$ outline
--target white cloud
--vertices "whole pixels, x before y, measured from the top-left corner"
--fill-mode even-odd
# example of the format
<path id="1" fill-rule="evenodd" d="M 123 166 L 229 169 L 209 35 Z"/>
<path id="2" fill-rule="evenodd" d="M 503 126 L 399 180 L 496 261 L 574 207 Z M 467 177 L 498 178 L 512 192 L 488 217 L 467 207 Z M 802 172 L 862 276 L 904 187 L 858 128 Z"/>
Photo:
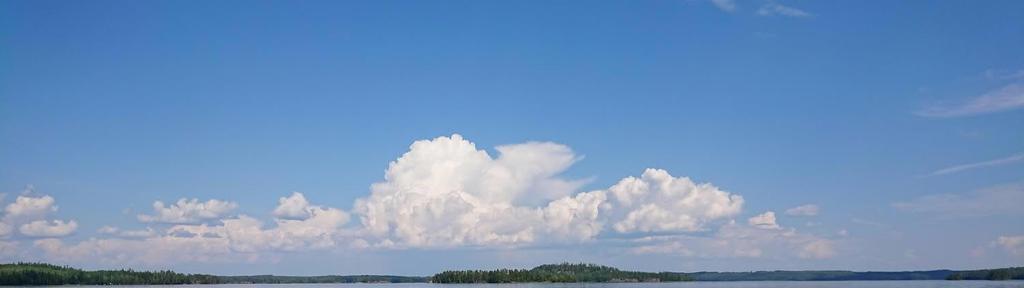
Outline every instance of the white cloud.
<path id="1" fill-rule="evenodd" d="M 676 178 L 663 169 L 647 169 L 640 178 L 628 177 L 622 180 L 608 190 L 612 196 L 614 210 L 625 212 L 623 218 L 614 224 L 614 229 L 619 232 L 676 232 L 699 231 L 707 221 L 726 218 L 737 214 L 742 210 L 743 197 L 723 191 L 708 183 L 697 184 L 685 177 Z"/>
<path id="2" fill-rule="evenodd" d="M 1012 83 L 997 89 L 971 99 L 963 103 L 957 105 L 937 106 L 928 107 L 916 113 L 917 115 L 925 117 L 934 117 L 943 118 L 978 115 L 1024 108 L 1024 83 Z"/>
<path id="3" fill-rule="evenodd" d="M 158 235 L 157 231 L 150 227 L 140 230 L 123 230 L 116 227 L 108 226 L 104 226 L 97 230 L 99 233 L 118 237 L 127 238 L 144 238 L 153 237 Z"/>
<path id="4" fill-rule="evenodd" d="M 519 245 L 533 242 L 547 230 L 543 225 L 544 217 L 552 217 L 556 215 L 575 216 L 580 214 L 555 210 L 567 208 L 557 203 L 548 214 L 537 206 L 517 206 L 532 203 L 524 199 L 561 199 L 569 196 L 580 184 L 555 177 L 578 159 L 567 146 L 546 142 L 534 142 L 496 147 L 499 157 L 493 158 L 470 142 L 457 135 L 419 141 L 411 145 L 409 151 L 390 164 L 385 174 L 385 182 L 373 183 L 370 196 L 356 201 L 355 209 L 373 246 L 426 246 L 437 247 L 491 245 Z M 568 222 L 582 220 L 574 218 Z"/>
<path id="5" fill-rule="evenodd" d="M 154 202 L 153 206 L 155 214 L 151 215 L 142 214 L 138 215 L 138 220 L 145 222 L 168 223 L 175 224 L 192 223 L 196 223 L 208 220 L 219 219 L 237 207 L 237 203 L 212 199 L 205 202 L 201 202 L 197 199 L 191 199 L 181 198 L 174 204 L 167 206 L 161 201 Z"/>
<path id="6" fill-rule="evenodd" d="M 280 219 L 276 221 L 277 228 L 265 232 L 275 241 L 269 243 L 273 249 L 287 250 L 318 249 L 336 246 L 336 237 L 342 233 L 339 229 L 349 221 L 350 217 L 346 212 L 333 208 L 315 207 L 310 209 L 310 216 L 302 220 L 294 220 Z"/>
<path id="7" fill-rule="evenodd" d="M 748 219 L 748 224 L 754 227 L 762 229 L 780 229 L 781 227 L 776 223 L 776 219 L 774 211 L 767 211 L 767 212 L 757 215 Z"/>
<path id="8" fill-rule="evenodd" d="M 735 11 L 737 6 L 734 0 L 711 0 L 711 3 L 718 8 L 723 11 L 730 12 Z"/>
<path id="9" fill-rule="evenodd" d="M 956 173 L 968 170 L 1010 164 L 1024 161 L 1024 153 L 1021 153 L 1002 158 L 980 162 L 958 165 L 937 170 L 931 173 L 931 175 L 935 176 Z"/>
<path id="10" fill-rule="evenodd" d="M 535 142 L 497 147 L 498 157 L 494 158 L 457 134 L 450 136 L 415 142 L 407 152 L 389 166 L 383 182 L 372 184 L 370 196 L 357 200 L 354 210 L 363 225 L 362 235 L 369 246 L 388 247 L 520 246 L 545 241 L 585 241 L 593 238 L 602 232 L 605 223 L 613 223 L 617 232 L 683 232 L 700 230 L 707 222 L 729 217 L 738 213 L 742 206 L 742 197 L 725 192 L 710 184 L 696 184 L 686 177 L 676 178 L 663 170 L 647 169 L 640 178 L 628 177 L 608 189 L 575 194 L 580 182 L 556 177 L 578 159 L 567 146 L 553 143 Z M 528 201 L 524 199 L 541 199 L 546 201 Z"/>
<path id="11" fill-rule="evenodd" d="M 1017 235 L 1015 236 L 1000 236 L 996 241 L 997 244 L 1003 248 L 1012 255 L 1017 256 L 1024 256 L 1024 235 Z"/>
<path id="12" fill-rule="evenodd" d="M 3 216 L 0 220 L 0 236 L 5 237 L 14 233 L 16 227 L 20 234 L 31 237 L 57 237 L 69 235 L 75 231 L 78 224 L 73 220 L 67 222 L 59 220 L 45 221 L 47 214 L 57 211 L 58 207 L 55 204 L 55 199 L 50 195 L 35 196 L 21 195 L 16 198 L 15 201 L 5 206 Z M 24 193 L 29 194 L 33 192 L 33 187 L 29 186 Z"/>
<path id="13" fill-rule="evenodd" d="M 820 211 L 820 206 L 813 204 L 807 204 L 787 209 L 785 212 L 786 215 L 795 216 L 814 216 L 818 215 Z"/>
<path id="14" fill-rule="evenodd" d="M 182 199 L 169 206 L 157 201 L 152 215 L 138 215 L 140 221 L 178 224 L 165 229 L 125 230 L 108 226 L 99 230 L 106 238 L 94 238 L 71 244 L 55 239 L 40 239 L 33 244 L 51 258 L 108 261 L 115 263 L 147 263 L 252 261 L 278 252 L 338 249 L 378 249 L 488 247 L 510 247 L 604 241 L 601 233 L 616 233 L 613 237 L 634 243 L 635 253 L 666 251 L 698 257 L 758 257 L 777 254 L 788 257 L 825 258 L 835 254 L 829 240 L 779 227 L 772 211 L 748 219 L 749 225 L 738 225 L 733 218 L 742 212 L 744 197 L 724 191 L 709 183 L 697 183 L 686 177 L 676 177 L 661 169 L 647 169 L 638 177 L 627 177 L 608 188 L 585 192 L 578 191 L 584 182 L 564 179 L 558 176 L 580 159 L 568 146 L 547 142 L 532 142 L 496 147 L 496 158 L 457 135 L 413 142 L 408 151 L 388 166 L 383 181 L 371 185 L 370 194 L 355 201 L 351 216 L 341 209 L 314 205 L 299 191 L 278 199 L 278 205 L 271 211 L 274 218 L 265 221 L 244 215 L 225 217 L 238 206 L 233 201 Z M 346 227 L 352 216 L 360 221 Z"/>
<path id="15" fill-rule="evenodd" d="M 72 220 L 66 222 L 59 220 L 46 221 L 44 220 L 37 220 L 20 226 L 19 231 L 22 234 L 32 237 L 61 237 L 69 235 L 77 229 L 78 225 L 76 221 Z"/>
<path id="16" fill-rule="evenodd" d="M 289 219 L 304 219 L 309 217 L 311 213 L 309 203 L 301 192 L 293 192 L 291 196 L 287 197 L 281 197 L 279 200 L 279 205 L 273 210 L 273 214 L 275 217 Z"/>
<path id="17" fill-rule="evenodd" d="M 266 228 L 260 220 L 243 215 L 218 221 L 221 225 L 195 224 L 178 224 L 159 232 L 149 227 L 143 230 L 122 230 L 116 227 L 104 226 L 97 231 L 115 238 L 100 239 L 93 238 L 74 244 L 67 244 L 55 239 L 36 240 L 34 245 L 52 259 L 79 261 L 91 261 L 95 259 L 102 262 L 163 264 L 178 262 L 222 262 L 253 261 L 260 258 L 265 252 L 318 250 L 338 247 L 354 239 L 351 233 L 341 229 L 349 220 L 349 215 L 340 209 L 311 205 L 307 203 L 304 209 L 309 215 L 303 219 L 274 219 L 274 227 Z"/>
<path id="18" fill-rule="evenodd" d="M 119 230 L 120 229 L 115 227 L 109 226 L 102 226 L 101 228 L 97 229 L 97 232 L 103 234 L 116 234 Z"/>
<path id="19" fill-rule="evenodd" d="M 1011 215 L 1024 214 L 1024 208 L 1018 203 L 1024 203 L 1024 185 L 1018 184 L 1012 184 L 983 189 L 963 195 L 953 194 L 939 194 L 923 196 L 910 201 L 893 203 L 893 207 L 908 212 L 931 214 L 941 218 L 972 217 L 995 215 Z"/>
<path id="20" fill-rule="evenodd" d="M 763 16 L 776 16 L 799 17 L 809 17 L 813 15 L 803 10 L 792 7 L 782 5 L 772 2 L 770 2 L 763 5 L 758 9 L 757 14 Z"/>
<path id="21" fill-rule="evenodd" d="M 300 220 L 292 219 L 275 219 L 275 226 L 264 229 L 262 221 L 242 214 L 236 218 L 224 219 L 219 221 L 223 224 L 211 226 L 206 224 L 192 225 L 176 225 L 166 230 L 163 237 L 170 236 L 188 238 L 227 239 L 226 243 L 231 250 L 248 253 L 253 253 L 267 251 L 296 251 L 320 249 L 338 246 L 341 236 L 347 236 L 341 227 L 348 222 L 350 217 L 346 212 L 336 208 L 307 205 L 308 217 Z"/>
<path id="22" fill-rule="evenodd" d="M 547 227 L 547 232 L 557 238 L 563 240 L 574 240 L 579 241 L 593 238 L 601 232 L 604 224 L 599 218 L 600 214 L 600 209 L 607 199 L 606 193 L 598 191 L 593 192 L 580 193 L 573 197 L 567 197 L 551 202 L 543 210 L 543 220 Z"/>
<path id="23" fill-rule="evenodd" d="M 54 198 L 48 195 L 38 197 L 24 196 L 18 196 L 15 201 L 7 205 L 4 210 L 6 213 L 3 219 L 11 221 L 22 219 L 33 220 L 42 218 L 48 213 L 56 211 L 57 209 Z"/>

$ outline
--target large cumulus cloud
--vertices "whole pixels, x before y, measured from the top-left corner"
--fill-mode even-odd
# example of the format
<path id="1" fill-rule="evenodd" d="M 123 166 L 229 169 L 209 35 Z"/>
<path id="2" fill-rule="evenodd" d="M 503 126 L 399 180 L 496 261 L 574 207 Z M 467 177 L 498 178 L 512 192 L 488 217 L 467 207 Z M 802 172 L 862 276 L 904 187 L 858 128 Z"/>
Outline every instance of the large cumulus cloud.
<path id="1" fill-rule="evenodd" d="M 732 216 L 740 212 L 743 202 L 742 197 L 721 190 L 710 184 L 698 184 L 687 178 L 674 177 L 664 170 L 648 169 L 639 177 L 628 177 L 608 189 L 574 194 L 582 182 L 557 177 L 579 158 L 566 146 L 548 142 L 535 142 L 497 147 L 498 157 L 492 157 L 469 141 L 457 135 L 419 141 L 410 146 L 410 150 L 388 167 L 384 181 L 372 185 L 371 195 L 356 202 L 355 209 L 373 245 L 389 246 L 436 247 L 474 245 L 521 245 L 546 240 L 589 240 L 604 231 L 606 223 L 612 223 L 616 232 L 683 232 L 699 230 L 709 221 Z M 545 200 L 546 204 L 536 206 L 536 200 Z"/>
<path id="2" fill-rule="evenodd" d="M 585 221 L 574 217 L 597 216 L 578 213 L 575 209 L 586 209 L 587 203 L 577 203 L 588 199 L 568 197 L 582 182 L 561 179 L 555 176 L 569 167 L 577 158 L 569 147 L 549 142 L 534 142 L 496 147 L 499 157 L 493 158 L 459 135 L 430 140 L 416 141 L 405 154 L 389 165 L 383 182 L 372 184 L 370 196 L 356 201 L 354 208 L 372 245 L 387 246 L 433 246 L 438 247 L 472 245 L 515 245 L 534 242 L 540 237 L 546 237 L 550 229 L 541 225 L 546 217 L 569 217 L 560 221 Z M 544 208 L 517 205 L 521 203 L 560 198 L 547 214 Z"/>

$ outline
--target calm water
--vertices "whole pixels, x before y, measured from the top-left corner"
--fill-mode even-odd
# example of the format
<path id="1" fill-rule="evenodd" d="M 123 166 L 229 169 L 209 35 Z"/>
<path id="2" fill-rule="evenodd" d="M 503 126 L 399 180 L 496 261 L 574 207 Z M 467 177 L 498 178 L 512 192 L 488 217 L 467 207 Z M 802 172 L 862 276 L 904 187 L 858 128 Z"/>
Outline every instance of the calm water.
<path id="1" fill-rule="evenodd" d="M 843 288 L 990 288 L 1024 288 L 1024 281 L 948 281 L 938 280 L 936 281 L 782 281 L 732 282 L 686 282 L 664 283 L 586 283 L 564 284 L 545 283 L 527 284 L 431 284 L 421 283 L 399 284 L 264 284 L 246 285 L 238 284 L 204 285 L 158 286 L 95 286 L 107 288 L 115 287 L 182 288 L 189 287 L 214 288 L 249 288 L 253 287 L 268 288 L 327 288 L 331 287 L 348 288 L 734 288 Z"/>

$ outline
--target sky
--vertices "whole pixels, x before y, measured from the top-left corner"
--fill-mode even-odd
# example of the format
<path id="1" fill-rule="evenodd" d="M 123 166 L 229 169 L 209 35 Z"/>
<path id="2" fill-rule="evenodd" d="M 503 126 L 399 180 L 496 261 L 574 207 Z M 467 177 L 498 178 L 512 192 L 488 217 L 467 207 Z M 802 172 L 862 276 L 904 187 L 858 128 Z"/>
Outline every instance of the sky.
<path id="1" fill-rule="evenodd" d="M 440 1 L 0 1 L 0 239 L 0 262 L 41 261 L 92 269 L 125 267 L 223 274 L 385 274 L 428 275 L 445 269 L 525 267 L 566 261 L 594 263 L 648 271 L 737 271 L 794 269 L 900 270 L 1024 266 L 1024 41 L 1024 1 Z"/>

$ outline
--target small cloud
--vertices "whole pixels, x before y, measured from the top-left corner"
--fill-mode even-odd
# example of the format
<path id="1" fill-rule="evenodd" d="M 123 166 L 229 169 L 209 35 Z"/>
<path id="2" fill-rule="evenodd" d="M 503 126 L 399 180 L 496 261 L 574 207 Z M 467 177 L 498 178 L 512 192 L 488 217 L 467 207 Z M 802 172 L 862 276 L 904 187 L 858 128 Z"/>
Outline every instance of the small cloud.
<path id="1" fill-rule="evenodd" d="M 795 216 L 814 216 L 818 215 L 820 211 L 820 207 L 814 204 L 807 204 L 788 209 L 785 212 L 786 215 Z"/>
<path id="2" fill-rule="evenodd" d="M 149 227 L 143 230 L 122 230 L 116 227 L 108 226 L 104 226 L 97 230 L 97 232 L 117 237 L 126 238 L 145 238 L 157 236 L 157 232 L 153 229 Z"/>
<path id="3" fill-rule="evenodd" d="M 1024 256 L 1024 235 L 1018 235 L 1014 236 L 1001 236 L 996 240 L 996 244 L 997 244 L 1006 250 L 1006 251 L 1015 256 Z"/>
<path id="4" fill-rule="evenodd" d="M 711 3 L 721 10 L 727 12 L 731 12 L 735 11 L 737 6 L 734 0 L 711 0 Z"/>
<path id="5" fill-rule="evenodd" d="M 98 233 L 105 234 L 114 234 L 118 232 L 119 230 L 118 228 L 110 226 L 103 226 L 97 230 Z"/>
<path id="6" fill-rule="evenodd" d="M 748 224 L 755 227 L 763 229 L 780 229 L 781 227 L 776 223 L 776 219 L 774 211 L 768 211 L 764 213 L 753 217 L 748 219 Z"/>
<path id="7" fill-rule="evenodd" d="M 214 199 L 209 200 L 205 202 L 201 202 L 197 199 L 191 199 L 181 198 L 175 204 L 167 205 L 160 201 L 154 202 L 153 207 L 156 213 L 153 215 L 140 214 L 137 219 L 143 222 L 167 223 L 176 224 L 197 223 L 206 220 L 219 219 L 238 206 L 236 203 Z"/>
<path id="8" fill-rule="evenodd" d="M 947 118 L 987 114 L 1017 109 L 1024 108 L 1024 84 L 1020 83 L 1013 83 L 994 90 L 993 90 L 962 103 L 955 105 L 938 105 L 925 108 L 915 113 L 917 116 L 936 118 Z"/>
<path id="9" fill-rule="evenodd" d="M 76 221 L 72 220 L 66 222 L 59 220 L 45 221 L 47 220 L 38 220 L 22 225 L 18 231 L 27 236 L 34 237 L 60 237 L 69 235 L 77 229 L 78 225 Z"/>
<path id="10" fill-rule="evenodd" d="M 1002 158 L 979 162 L 959 165 L 948 167 L 934 171 L 929 175 L 935 176 L 956 173 L 968 170 L 1011 164 L 1024 161 L 1024 153 L 1021 153 Z"/>
<path id="11" fill-rule="evenodd" d="M 311 208 L 309 203 L 301 192 L 293 192 L 291 196 L 279 198 L 279 204 L 273 211 L 273 216 L 283 219 L 301 220 L 309 217 L 311 213 Z"/>
<path id="12" fill-rule="evenodd" d="M 23 195 L 16 198 L 14 202 L 7 205 L 4 210 L 7 214 L 3 218 L 9 222 L 13 219 L 38 219 L 43 217 L 48 213 L 56 211 L 58 208 L 55 204 L 55 199 L 47 194 L 39 197 L 25 196 Z"/>
<path id="13" fill-rule="evenodd" d="M 777 16 L 796 17 L 800 18 L 813 16 L 813 15 L 803 10 L 792 7 L 781 5 L 773 2 L 769 2 L 758 9 L 756 13 L 762 16 Z"/>

